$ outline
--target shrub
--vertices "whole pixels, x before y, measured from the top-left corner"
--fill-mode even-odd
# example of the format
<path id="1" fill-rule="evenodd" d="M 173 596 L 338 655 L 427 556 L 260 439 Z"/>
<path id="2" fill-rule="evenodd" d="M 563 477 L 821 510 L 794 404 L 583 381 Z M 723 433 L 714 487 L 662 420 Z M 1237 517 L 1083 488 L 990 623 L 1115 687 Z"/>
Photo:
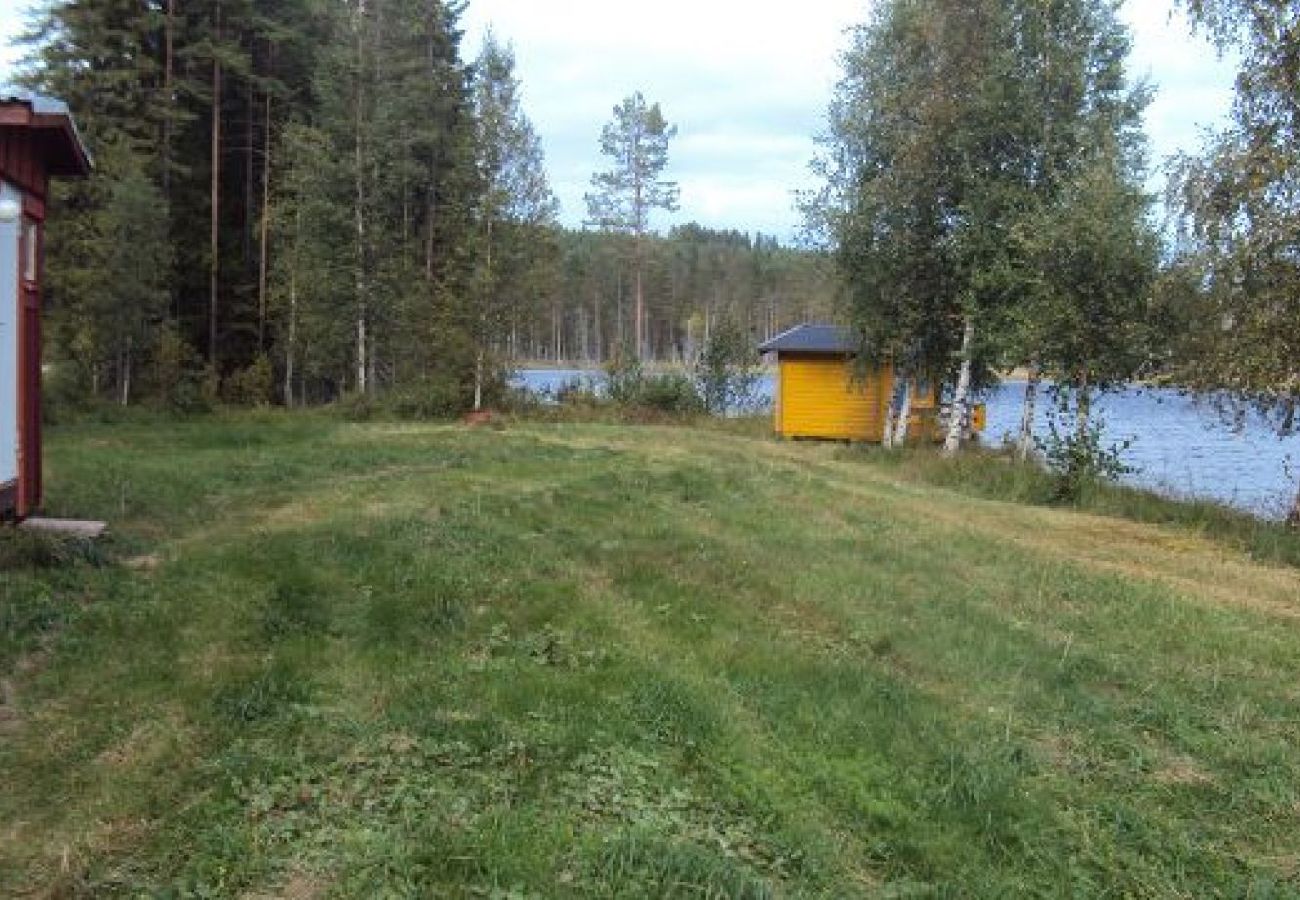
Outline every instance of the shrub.
<path id="1" fill-rule="evenodd" d="M 357 392 L 350 392 L 342 395 L 333 406 L 334 411 L 343 419 L 350 422 L 366 422 L 374 418 L 378 410 L 378 405 L 374 397 L 368 394 Z"/>
<path id="2" fill-rule="evenodd" d="M 757 355 L 748 337 L 729 317 L 722 317 L 716 324 L 695 367 L 695 372 L 703 408 L 713 415 L 723 415 L 729 411 L 750 408 L 754 403 L 755 389 L 758 379 Z"/>
<path id="3" fill-rule="evenodd" d="M 1060 389 L 1053 412 L 1048 417 L 1049 432 L 1046 438 L 1036 439 L 1046 464 L 1054 476 L 1054 501 L 1064 503 L 1077 503 L 1088 488 L 1100 482 L 1113 482 L 1136 470 L 1123 462 L 1122 455 L 1132 441 L 1124 441 L 1107 445 L 1103 443 L 1105 420 L 1095 412 L 1082 424 L 1077 423 L 1078 401 L 1072 406 L 1067 392 Z"/>
<path id="4" fill-rule="evenodd" d="M 668 373 L 646 378 L 641 382 L 639 394 L 633 405 L 662 412 L 678 414 L 692 414 L 702 412 L 705 408 L 695 383 L 690 377 L 679 373 Z"/>
<path id="5" fill-rule="evenodd" d="M 580 378 L 573 378 L 563 383 L 549 393 L 556 403 L 567 405 L 596 406 L 600 404 L 600 399 L 591 382 Z"/>
<path id="6" fill-rule="evenodd" d="M 264 354 L 259 354 L 251 365 L 235 373 L 226 380 L 225 387 L 226 400 L 232 404 L 250 406 L 265 406 L 271 403 L 273 395 L 273 371 L 269 358 Z"/>
<path id="7" fill-rule="evenodd" d="M 616 351 L 607 363 L 605 371 L 606 381 L 605 386 L 608 399 L 617 404 L 631 406 L 637 404 L 642 393 L 646 377 L 641 363 L 634 353 L 625 347 Z"/>
<path id="8" fill-rule="evenodd" d="M 159 399 L 164 408 L 180 414 L 190 414 L 210 411 L 212 404 L 209 390 L 205 384 L 205 370 L 196 352 L 171 326 L 165 326 L 160 335 L 155 361 L 155 374 Z"/>
<path id="9" fill-rule="evenodd" d="M 471 394 L 454 381 L 432 379 L 395 388 L 382 397 L 382 406 L 391 412 L 397 418 L 409 420 L 453 418 L 468 410 L 471 405 Z"/>

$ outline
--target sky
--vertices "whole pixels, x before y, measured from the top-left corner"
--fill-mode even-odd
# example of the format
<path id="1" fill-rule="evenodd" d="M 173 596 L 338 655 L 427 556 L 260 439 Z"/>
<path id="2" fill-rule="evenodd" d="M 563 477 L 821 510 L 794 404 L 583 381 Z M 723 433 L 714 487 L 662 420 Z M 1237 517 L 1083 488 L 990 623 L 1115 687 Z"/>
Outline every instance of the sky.
<path id="1" fill-rule="evenodd" d="M 540 134 L 564 224 L 581 225 L 592 173 L 604 167 L 598 146 L 599 134 L 616 104 L 636 90 L 661 105 L 668 120 L 678 128 L 666 176 L 681 185 L 681 210 L 657 218 L 658 227 L 694 221 L 711 227 L 758 231 L 790 240 L 799 230 L 793 192 L 813 185 L 807 169 L 839 69 L 839 55 L 848 45 L 848 29 L 866 19 L 871 0 L 665 0 L 635 5 L 625 0 L 471 0 L 463 21 L 466 56 L 475 56 L 487 27 L 515 48 L 525 110 Z M 1157 94 L 1146 118 L 1154 163 L 1198 147 L 1204 129 L 1221 124 L 1230 107 L 1233 69 L 1171 12 L 1170 0 L 1127 0 L 1123 13 L 1134 33 L 1133 75 L 1149 79 Z M 25 0 L 0 0 L 0 82 L 17 55 L 8 42 L 19 29 Z"/>

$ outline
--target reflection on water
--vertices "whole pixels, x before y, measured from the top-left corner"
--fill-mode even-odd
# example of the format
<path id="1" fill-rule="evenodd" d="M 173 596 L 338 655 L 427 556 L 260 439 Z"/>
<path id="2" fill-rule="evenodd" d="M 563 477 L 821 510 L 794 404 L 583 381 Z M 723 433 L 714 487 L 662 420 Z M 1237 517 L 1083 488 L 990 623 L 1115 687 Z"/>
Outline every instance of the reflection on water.
<path id="1" fill-rule="evenodd" d="M 1107 396 L 1097 405 L 1106 423 L 1106 442 L 1133 441 L 1124 454 L 1125 462 L 1138 470 L 1125 480 L 1172 495 L 1213 499 L 1271 517 L 1280 517 L 1289 505 L 1300 463 L 1300 437 L 1279 439 L 1256 419 L 1239 431 L 1227 426 L 1213 411 L 1170 389 L 1130 389 Z M 1024 383 L 1006 382 L 986 397 L 989 418 L 985 441 L 996 445 L 1019 429 Z M 577 380 L 598 388 L 603 374 L 597 371 L 567 370 L 527 370 L 516 373 L 516 383 L 532 391 L 552 392 Z M 757 390 L 765 406 L 770 406 L 774 385 L 772 375 L 762 376 Z M 1040 409 L 1037 431 L 1046 434 L 1046 423 Z"/>

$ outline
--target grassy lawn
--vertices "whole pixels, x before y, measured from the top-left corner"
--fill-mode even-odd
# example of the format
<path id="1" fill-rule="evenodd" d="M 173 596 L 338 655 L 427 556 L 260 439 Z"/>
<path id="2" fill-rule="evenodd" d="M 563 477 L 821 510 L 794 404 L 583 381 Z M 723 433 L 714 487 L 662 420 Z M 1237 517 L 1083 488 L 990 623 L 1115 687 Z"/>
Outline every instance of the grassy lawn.
<path id="1" fill-rule="evenodd" d="M 63 427 L 50 440 L 51 513 L 108 518 L 116 537 L 100 550 L 0 536 L 0 896 L 397 897 L 1294 896 L 1300 894 L 1300 572 L 1182 527 L 989 500 L 917 478 L 880 455 L 709 429 L 522 423 L 497 431 L 266 415 L 206 421 Z"/>

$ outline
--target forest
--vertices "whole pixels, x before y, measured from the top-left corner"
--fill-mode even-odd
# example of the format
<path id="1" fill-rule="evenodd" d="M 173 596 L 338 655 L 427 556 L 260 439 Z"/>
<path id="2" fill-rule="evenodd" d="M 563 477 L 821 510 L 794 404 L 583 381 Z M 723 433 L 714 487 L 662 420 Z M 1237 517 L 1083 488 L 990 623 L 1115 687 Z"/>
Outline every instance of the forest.
<path id="1" fill-rule="evenodd" d="M 721 317 L 760 338 L 800 318 L 830 314 L 834 278 L 827 254 L 786 248 L 770 237 L 682 224 L 663 236 L 620 224 L 616 202 L 588 230 L 561 228 L 537 136 L 522 108 L 512 48 L 489 35 L 477 59 L 466 60 L 461 49 L 463 4 L 428 0 L 203 0 L 88 0 L 46 4 L 27 37 L 26 85 L 68 101 L 97 162 L 87 183 L 59 186 L 59 226 L 48 239 L 51 393 L 55 398 L 159 402 L 188 409 L 217 402 L 304 404 L 396 390 L 424 395 L 430 411 L 453 412 L 500 385 L 504 368 L 525 360 L 601 362 L 634 344 L 647 359 L 689 360 Z M 641 100 L 627 114 L 645 118 L 650 108 Z"/>

